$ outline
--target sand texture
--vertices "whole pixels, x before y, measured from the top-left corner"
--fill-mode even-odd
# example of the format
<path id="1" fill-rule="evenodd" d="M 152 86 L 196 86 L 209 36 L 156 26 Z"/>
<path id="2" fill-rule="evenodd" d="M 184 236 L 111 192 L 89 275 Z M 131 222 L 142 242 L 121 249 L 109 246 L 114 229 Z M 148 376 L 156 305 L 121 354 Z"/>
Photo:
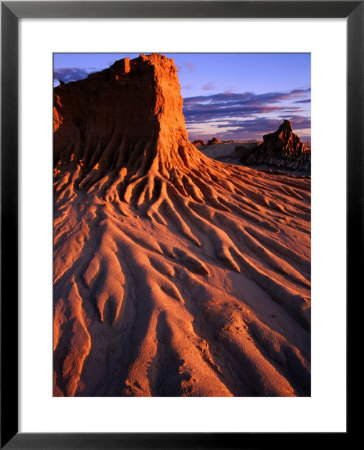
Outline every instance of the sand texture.
<path id="1" fill-rule="evenodd" d="M 62 85 L 54 90 L 54 396 L 310 396 L 310 178 L 285 175 L 272 175 L 244 167 L 227 164 L 208 158 L 189 142 L 185 126 L 177 72 L 173 61 L 161 55 L 141 56 L 137 59 L 117 61 L 110 69 L 91 75 L 87 79 Z"/>

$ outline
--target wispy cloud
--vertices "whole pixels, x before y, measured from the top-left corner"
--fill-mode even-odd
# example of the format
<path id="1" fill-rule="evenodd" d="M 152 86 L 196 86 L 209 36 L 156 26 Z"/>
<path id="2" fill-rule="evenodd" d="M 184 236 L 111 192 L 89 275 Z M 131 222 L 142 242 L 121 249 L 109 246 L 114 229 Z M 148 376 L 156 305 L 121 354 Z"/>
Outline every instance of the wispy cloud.
<path id="1" fill-rule="evenodd" d="M 311 103 L 311 99 L 306 99 L 302 100 L 296 100 L 295 103 L 302 103 L 300 104 L 307 103 Z"/>
<path id="2" fill-rule="evenodd" d="M 256 132 L 260 132 L 267 133 L 275 131 L 282 122 L 284 120 L 290 120 L 292 124 L 293 129 L 305 129 L 310 128 L 311 124 L 310 118 L 302 116 L 283 116 L 273 119 L 265 118 L 263 117 L 245 120 L 230 120 L 223 124 L 216 124 L 216 128 L 222 128 L 233 127 L 234 130 L 230 130 L 228 131 L 249 132 L 253 131 Z"/>
<path id="3" fill-rule="evenodd" d="M 195 67 L 193 63 L 189 61 L 183 61 L 185 62 L 180 62 L 180 63 L 176 65 L 177 69 L 179 73 L 193 72 L 195 71 Z"/>
<path id="4" fill-rule="evenodd" d="M 257 95 L 251 92 L 239 93 L 224 92 L 208 96 L 200 96 L 185 98 L 184 103 L 184 112 L 187 119 L 194 117 L 201 119 L 208 120 L 217 117 L 234 115 L 248 113 L 256 113 L 287 109 L 288 105 L 291 110 L 300 109 L 299 106 L 294 107 L 292 102 L 297 103 L 296 97 L 309 95 L 310 89 L 304 90 L 296 90 L 286 93 L 276 92 L 261 94 Z M 209 84 L 206 89 L 210 88 Z M 307 98 L 302 100 L 308 100 Z"/>
<path id="5" fill-rule="evenodd" d="M 184 63 L 187 68 L 190 72 L 194 72 L 195 69 L 194 64 L 188 61 Z"/>
<path id="6" fill-rule="evenodd" d="M 310 128 L 311 124 L 309 118 L 300 116 L 281 116 L 283 117 L 273 119 L 261 117 L 256 117 L 252 119 L 242 120 L 232 120 L 221 123 L 216 123 L 212 126 L 210 125 L 205 128 L 205 126 L 197 125 L 190 125 L 188 128 L 189 136 L 191 140 L 198 139 L 206 139 L 215 136 L 225 140 L 251 140 L 255 139 L 262 140 L 263 136 L 266 134 L 276 131 L 284 119 L 291 120 L 294 132 L 299 135 L 302 140 L 310 140 Z"/>
<path id="7" fill-rule="evenodd" d="M 203 90 L 213 90 L 214 88 L 214 84 L 212 82 L 209 82 L 205 83 L 202 87 Z"/>
<path id="8" fill-rule="evenodd" d="M 216 134 L 225 139 L 261 139 L 262 135 L 276 130 L 284 118 L 292 121 L 295 130 L 304 130 L 306 138 L 309 134 L 310 126 L 310 118 L 304 105 L 310 102 L 310 89 L 296 89 L 288 92 L 271 92 L 257 95 L 251 92 L 238 93 L 226 92 L 204 96 L 189 97 L 184 99 L 184 112 L 188 129 L 196 138 L 204 134 L 204 129 L 208 129 L 210 133 L 215 130 Z"/>
<path id="9" fill-rule="evenodd" d="M 69 82 L 78 80 L 86 78 L 94 69 L 92 68 L 85 70 L 87 69 L 73 68 L 59 68 L 54 71 L 54 80 Z"/>

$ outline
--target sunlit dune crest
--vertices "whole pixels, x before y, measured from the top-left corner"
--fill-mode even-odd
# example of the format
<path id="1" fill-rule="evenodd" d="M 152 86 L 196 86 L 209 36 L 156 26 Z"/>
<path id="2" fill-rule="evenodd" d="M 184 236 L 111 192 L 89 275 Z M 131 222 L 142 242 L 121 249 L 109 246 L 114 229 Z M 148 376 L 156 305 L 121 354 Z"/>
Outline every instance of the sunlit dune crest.
<path id="1" fill-rule="evenodd" d="M 310 396 L 310 178 L 285 175 L 274 175 L 209 159 L 188 141 L 177 72 L 173 61 L 160 54 L 118 61 L 109 68 L 80 81 L 64 84 L 54 89 L 54 382 L 54 396 Z"/>

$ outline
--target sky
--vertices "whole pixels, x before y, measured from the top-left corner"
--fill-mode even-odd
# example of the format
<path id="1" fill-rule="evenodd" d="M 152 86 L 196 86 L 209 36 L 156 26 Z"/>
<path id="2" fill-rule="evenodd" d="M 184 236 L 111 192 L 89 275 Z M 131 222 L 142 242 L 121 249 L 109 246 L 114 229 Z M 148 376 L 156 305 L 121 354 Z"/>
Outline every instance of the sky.
<path id="1" fill-rule="evenodd" d="M 206 140 L 216 136 L 221 140 L 243 140 L 262 139 L 262 135 L 275 131 L 283 120 L 288 118 L 292 123 L 294 132 L 304 141 L 310 141 L 311 131 L 311 59 L 309 53 L 287 53 L 283 54 L 245 53 L 172 54 L 164 53 L 168 57 L 173 58 L 177 68 L 184 103 L 183 110 L 190 140 L 201 139 Z M 90 73 L 99 71 L 109 67 L 117 60 L 127 57 L 136 58 L 140 54 L 108 53 L 99 54 L 91 53 L 83 54 L 55 53 L 54 58 L 54 86 L 58 85 L 60 80 L 67 82 L 85 78 Z"/>

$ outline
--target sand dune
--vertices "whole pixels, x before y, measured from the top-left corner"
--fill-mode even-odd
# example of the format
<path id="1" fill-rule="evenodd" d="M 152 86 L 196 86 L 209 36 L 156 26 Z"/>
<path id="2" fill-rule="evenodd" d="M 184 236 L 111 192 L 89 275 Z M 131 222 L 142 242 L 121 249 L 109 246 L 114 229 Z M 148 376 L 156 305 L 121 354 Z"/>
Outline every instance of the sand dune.
<path id="1" fill-rule="evenodd" d="M 160 55 L 141 56 L 137 59 L 117 61 L 110 69 L 91 75 L 86 79 L 54 88 L 54 396 L 305 396 L 310 395 L 310 179 L 284 175 L 273 175 L 209 159 L 188 141 L 177 74 L 173 61 Z"/>

